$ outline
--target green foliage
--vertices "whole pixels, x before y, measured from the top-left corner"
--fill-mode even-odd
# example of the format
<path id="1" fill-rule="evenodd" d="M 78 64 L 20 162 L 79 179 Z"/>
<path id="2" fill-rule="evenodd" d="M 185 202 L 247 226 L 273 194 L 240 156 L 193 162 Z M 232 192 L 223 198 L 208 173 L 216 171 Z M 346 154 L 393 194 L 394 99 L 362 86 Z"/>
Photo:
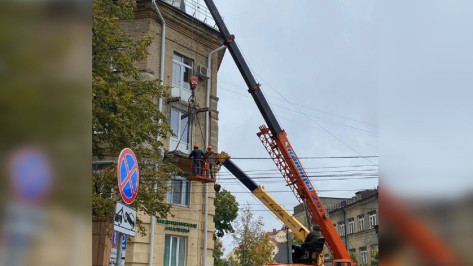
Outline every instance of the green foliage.
<path id="1" fill-rule="evenodd" d="M 225 233 L 233 233 L 234 231 L 231 223 L 237 218 L 238 214 L 238 209 L 239 205 L 234 196 L 227 190 L 223 189 L 222 191 L 216 194 L 215 203 L 214 201 L 215 207 L 215 215 L 213 219 L 215 224 L 215 235 L 218 237 L 223 237 Z"/>
<path id="2" fill-rule="evenodd" d="M 225 266 L 227 265 L 227 261 L 224 259 L 222 259 L 223 253 L 224 250 L 222 241 L 220 239 L 216 238 L 214 244 L 213 256 L 214 260 L 214 266 Z"/>
<path id="3" fill-rule="evenodd" d="M 236 222 L 235 228 L 235 232 L 233 235 L 234 243 L 238 245 L 238 249 L 234 252 L 238 260 L 237 265 L 247 266 L 254 265 L 261 265 L 271 263 L 273 262 L 272 256 L 273 246 L 269 239 L 269 235 L 264 232 L 262 228 L 263 224 L 262 217 L 254 218 L 250 210 L 249 206 L 245 206 L 242 210 L 240 220 Z"/>
<path id="4" fill-rule="evenodd" d="M 166 137 L 171 131 L 165 116 L 157 109 L 157 102 L 160 97 L 165 97 L 167 89 L 158 85 L 158 80 L 141 80 L 140 73 L 134 64 L 147 58 L 147 48 L 151 43 L 153 37 L 147 36 L 134 39 L 122 30 L 121 25 L 134 18 L 133 11 L 137 1 L 119 0 L 94 0 L 92 10 L 93 17 L 92 40 L 92 152 L 94 157 L 101 159 L 105 157 L 112 158 L 117 158 L 121 150 L 126 147 L 133 149 L 139 162 L 140 168 L 140 188 L 138 196 L 132 207 L 148 215 L 163 217 L 169 212 L 170 205 L 165 202 L 167 187 L 167 180 L 176 169 L 170 165 L 165 165 L 160 162 L 162 143 L 158 140 Z M 112 165 L 107 168 L 93 173 L 92 197 L 93 201 L 93 219 L 101 221 L 112 221 L 115 202 L 120 199 L 117 186 L 116 165 Z M 137 216 L 137 224 L 140 233 L 144 235 L 145 231 L 141 224 L 141 220 Z"/>
<path id="5" fill-rule="evenodd" d="M 377 249 L 373 249 L 371 253 L 371 265 L 373 266 L 377 266 L 379 263 L 379 251 Z"/>
<path id="6" fill-rule="evenodd" d="M 135 41 L 121 29 L 119 21 L 132 19 L 135 1 L 121 0 L 114 1 L 110 0 L 93 0 L 92 73 L 93 99 L 92 104 L 93 112 L 92 129 L 93 135 L 92 142 L 93 155 L 102 158 L 106 152 L 115 155 L 124 147 L 141 147 L 144 143 L 148 146 L 141 152 L 146 152 L 150 158 L 156 158 L 157 150 L 162 144 L 157 141 L 157 137 L 166 137 L 171 131 L 169 126 L 165 123 L 155 123 L 160 120 L 166 123 L 166 117 L 158 110 L 156 105 L 158 98 L 166 96 L 166 88 L 158 85 L 157 80 L 144 81 L 140 79 L 139 71 L 133 64 L 146 58 L 147 54 L 146 48 L 150 45 L 152 39 L 149 35 Z"/>
<path id="7" fill-rule="evenodd" d="M 352 252 L 349 253 L 351 259 L 354 264 L 358 265 L 358 261 L 357 258 L 356 253 Z"/>

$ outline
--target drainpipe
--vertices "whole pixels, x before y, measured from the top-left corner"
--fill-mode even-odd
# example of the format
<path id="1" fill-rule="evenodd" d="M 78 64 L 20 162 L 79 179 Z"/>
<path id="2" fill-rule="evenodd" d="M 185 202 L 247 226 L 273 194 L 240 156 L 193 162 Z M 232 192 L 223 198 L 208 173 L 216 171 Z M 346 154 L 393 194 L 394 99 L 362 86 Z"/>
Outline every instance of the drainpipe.
<path id="1" fill-rule="evenodd" d="M 344 231 L 345 231 L 344 234 L 344 240 L 346 249 L 348 250 L 347 239 L 347 231 L 346 216 L 346 211 L 347 210 L 343 209 L 343 215 Z"/>
<path id="2" fill-rule="evenodd" d="M 210 104 L 211 84 L 212 79 L 211 68 L 211 62 L 213 54 L 227 47 L 224 45 L 222 45 L 209 53 L 208 58 L 208 63 L 207 68 L 209 72 L 209 78 L 207 83 L 206 102 L 206 106 L 209 110 L 206 116 L 206 146 L 210 145 L 209 144 L 209 130 L 210 112 Z"/>
<path id="3" fill-rule="evenodd" d="M 206 116 L 206 127 L 205 146 L 207 147 L 209 144 L 209 137 L 210 133 L 209 129 L 210 113 L 210 103 L 211 83 L 212 79 L 211 70 L 211 61 L 212 55 L 226 47 L 224 44 L 216 49 L 210 52 L 208 56 L 208 62 L 207 69 L 209 74 L 209 78 L 207 82 L 206 106 L 209 110 Z M 206 266 L 207 244 L 207 240 L 208 218 L 208 183 L 205 184 L 204 201 L 204 236 L 203 259 L 203 266 Z"/>
<path id="4" fill-rule="evenodd" d="M 160 85 L 163 86 L 164 74 L 165 52 L 166 27 L 166 23 L 163 17 L 156 4 L 156 0 L 152 0 L 152 5 L 157 13 L 161 21 L 162 25 L 162 39 L 161 46 L 160 69 Z M 153 266 L 154 248 L 154 241 L 155 229 L 156 219 L 154 215 L 151 218 L 151 224 L 150 241 L 149 262 L 149 266 Z M 162 108 L 163 100 L 161 96 L 158 101 L 158 110 L 162 113 Z M 157 183 L 154 188 L 157 189 Z M 162 157 L 165 154 L 161 153 Z M 159 135 L 158 138 L 159 141 Z"/>

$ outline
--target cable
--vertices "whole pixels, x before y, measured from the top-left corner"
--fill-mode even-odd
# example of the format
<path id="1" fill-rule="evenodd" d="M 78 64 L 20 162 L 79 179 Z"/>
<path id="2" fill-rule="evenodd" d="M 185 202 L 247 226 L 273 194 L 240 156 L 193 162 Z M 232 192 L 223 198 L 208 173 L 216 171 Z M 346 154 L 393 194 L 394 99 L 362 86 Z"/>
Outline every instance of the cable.
<path id="1" fill-rule="evenodd" d="M 368 158 L 377 158 L 380 156 L 374 155 L 368 155 L 366 156 L 361 155 L 357 156 L 324 156 L 304 157 L 298 157 L 298 159 L 349 159 Z M 272 161 L 272 158 L 268 157 L 231 157 L 231 159 L 236 160 L 247 160 L 251 159 L 256 160 L 267 159 L 271 159 Z"/>
<path id="2" fill-rule="evenodd" d="M 318 112 L 328 115 L 352 121 L 356 123 L 364 124 L 368 126 L 377 128 L 378 126 L 377 125 L 356 119 L 342 115 L 336 114 L 321 110 L 322 109 L 315 108 L 312 106 L 305 105 L 298 103 L 298 107 L 299 106 Z M 243 97 L 246 97 L 246 95 L 239 92 L 241 92 L 239 89 L 238 91 L 230 89 L 220 86 L 219 88 L 224 90 L 230 92 L 237 94 Z M 274 100 L 284 102 L 284 98 L 278 97 L 274 97 L 274 95 L 268 96 Z M 221 81 L 220 84 L 223 85 L 227 84 L 230 87 L 236 87 L 235 84 L 231 84 L 226 82 L 227 81 Z M 287 110 L 292 110 L 286 107 L 285 107 L 283 107 L 289 109 Z"/>
<path id="3" fill-rule="evenodd" d="M 310 116 L 311 116 L 317 119 L 325 121 L 331 123 L 337 124 L 341 126 L 361 131 L 369 134 L 375 136 L 377 135 L 377 133 L 369 130 L 356 127 L 343 123 L 336 121 L 329 120 L 325 118 L 319 117 L 312 114 L 310 114 Z M 300 110 L 296 110 L 289 108 L 288 107 L 276 104 L 272 104 L 272 106 L 274 106 L 278 108 L 279 109 L 283 109 L 288 111 L 293 112 L 307 116 L 309 116 L 307 113 Z M 236 92 L 236 91 L 220 87 L 218 88 L 224 90 L 222 91 L 230 92 L 236 94 L 241 97 L 247 97 L 244 95 Z"/>
<path id="4" fill-rule="evenodd" d="M 304 168 L 307 169 L 331 169 L 346 168 L 351 167 L 355 168 L 362 167 L 371 167 L 374 165 L 351 165 L 347 166 L 324 166 L 320 167 Z M 279 174 L 279 170 L 275 169 L 252 169 L 250 170 L 246 170 L 243 172 L 248 172 L 265 171 L 277 171 Z M 377 165 L 376 166 L 377 168 Z"/>
<path id="5" fill-rule="evenodd" d="M 360 153 L 350 146 L 342 141 L 342 140 L 325 128 L 318 123 L 309 116 L 304 114 L 305 113 L 301 112 L 303 114 L 311 121 L 328 134 L 335 138 L 335 139 L 348 148 L 360 156 L 362 156 L 361 153 Z M 297 110 L 300 111 L 300 109 L 288 100 L 281 94 L 278 91 L 271 87 L 269 83 L 268 83 L 258 75 L 258 76 L 262 81 L 268 85 L 268 87 L 274 91 L 283 98 L 286 102 L 292 106 Z M 365 160 L 374 165 L 374 163 L 370 160 L 368 158 L 364 158 Z"/>
<path id="6" fill-rule="evenodd" d="M 318 171 L 306 171 L 307 174 L 318 173 L 331 173 L 338 172 L 336 173 L 351 172 L 358 171 L 367 172 L 374 171 L 378 171 L 378 169 L 360 169 L 358 170 L 338 170 Z M 276 171 L 278 170 L 276 169 L 272 171 L 260 171 L 260 173 L 254 173 L 249 174 L 247 175 L 252 176 L 264 174 L 271 174 L 280 173 Z M 243 171 L 244 173 L 249 172 L 247 171 Z M 226 174 L 222 174 L 223 176 Z M 359 173 L 362 174 L 364 173 Z"/>

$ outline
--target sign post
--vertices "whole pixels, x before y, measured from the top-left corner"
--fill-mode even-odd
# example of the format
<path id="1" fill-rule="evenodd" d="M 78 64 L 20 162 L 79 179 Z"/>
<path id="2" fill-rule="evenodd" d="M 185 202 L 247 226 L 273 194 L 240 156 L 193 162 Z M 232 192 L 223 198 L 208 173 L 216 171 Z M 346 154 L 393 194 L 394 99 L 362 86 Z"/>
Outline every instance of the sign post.
<path id="1" fill-rule="evenodd" d="M 118 236 L 119 244 L 117 248 L 117 249 L 116 266 L 121 266 L 122 252 L 122 246 L 121 244 L 123 235 L 121 234 L 123 233 L 118 232 Z"/>
<path id="2" fill-rule="evenodd" d="M 121 265 L 118 266 L 124 266 L 125 255 L 124 253 L 126 249 L 126 235 L 120 233 L 114 230 L 114 234 L 112 236 L 112 246 L 110 254 L 110 258 L 108 266 L 117 266 L 117 255 L 121 255 Z M 124 237 L 120 237 L 124 240 L 120 243 L 119 240 L 119 234 L 120 235 Z M 118 254 L 118 249 L 120 249 L 122 254 Z"/>
<path id="3" fill-rule="evenodd" d="M 114 217 L 114 230 L 117 231 L 117 243 L 116 266 L 121 266 L 123 243 L 126 239 L 126 235 L 135 236 L 136 211 L 128 206 L 136 199 L 139 186 L 139 171 L 138 162 L 135 155 L 131 149 L 125 148 L 120 153 L 117 166 L 117 178 L 119 190 L 124 203 L 118 201 L 116 205 Z M 125 249 L 126 247 L 126 241 L 125 243 Z"/>

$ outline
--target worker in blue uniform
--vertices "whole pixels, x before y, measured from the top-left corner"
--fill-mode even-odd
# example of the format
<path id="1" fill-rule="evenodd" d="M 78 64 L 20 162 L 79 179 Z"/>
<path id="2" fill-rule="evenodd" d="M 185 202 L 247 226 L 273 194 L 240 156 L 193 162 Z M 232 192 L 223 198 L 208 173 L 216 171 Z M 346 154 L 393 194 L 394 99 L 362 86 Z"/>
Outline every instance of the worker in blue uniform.
<path id="1" fill-rule="evenodd" d="M 202 174 L 202 168 L 205 157 L 204 153 L 199 149 L 199 145 L 195 143 L 194 148 L 194 149 L 190 154 L 188 158 L 192 158 L 193 160 L 193 175 L 196 176 L 201 176 Z"/>

